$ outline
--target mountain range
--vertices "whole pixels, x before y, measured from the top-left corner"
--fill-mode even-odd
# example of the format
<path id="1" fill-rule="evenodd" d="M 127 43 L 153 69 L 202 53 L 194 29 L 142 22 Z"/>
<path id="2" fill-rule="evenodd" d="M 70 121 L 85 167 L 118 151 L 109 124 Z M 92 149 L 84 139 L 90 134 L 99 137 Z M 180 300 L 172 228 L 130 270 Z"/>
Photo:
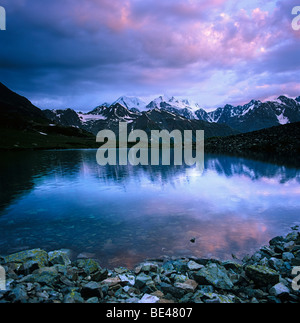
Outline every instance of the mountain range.
<path id="1" fill-rule="evenodd" d="M 150 134 L 151 130 L 166 130 L 170 132 L 175 129 L 182 130 L 204 130 L 206 138 L 217 136 L 225 136 L 238 133 L 225 124 L 210 123 L 204 120 L 199 120 L 193 115 L 188 118 L 179 113 L 179 109 L 191 111 L 187 107 L 187 103 L 182 103 L 174 102 L 178 108 L 173 110 L 166 105 L 162 107 L 164 101 L 163 97 L 151 102 L 148 106 L 141 100 L 137 98 L 122 97 L 110 105 L 106 103 L 99 106 L 87 113 L 77 112 L 71 109 L 61 110 L 44 110 L 44 115 L 53 122 L 61 125 L 77 127 L 83 129 L 96 135 L 101 129 L 110 129 L 118 133 L 119 122 L 126 122 L 128 125 L 128 131 L 139 129 L 143 130 Z"/>
<path id="2" fill-rule="evenodd" d="M 198 126 L 216 130 L 222 129 L 214 134 L 212 132 L 206 133 L 209 137 L 214 135 L 219 136 L 228 135 L 231 128 L 231 134 L 238 133 L 245 133 L 271 127 L 300 121 L 300 96 L 294 99 L 283 96 L 279 96 L 276 100 L 263 102 L 258 100 L 252 100 L 248 103 L 244 105 L 233 106 L 228 104 L 213 111 L 209 112 L 202 108 L 196 103 L 187 99 L 177 99 L 173 97 L 161 96 L 153 100 L 147 104 L 138 98 L 123 96 L 111 104 L 105 103 L 98 106 L 87 113 L 77 112 L 71 109 L 61 110 L 45 110 L 44 113 L 47 118 L 62 125 L 79 127 L 95 134 L 105 126 L 111 127 L 113 122 L 124 121 L 128 123 L 131 129 L 137 129 L 137 126 L 145 126 L 159 130 L 164 125 L 166 130 L 175 129 L 175 124 L 180 128 L 193 129 Z M 166 120 L 173 120 L 173 127 L 169 123 L 166 128 Z"/>
<path id="3" fill-rule="evenodd" d="M 182 130 L 194 130 L 204 130 L 206 139 L 216 137 L 225 137 L 272 127 L 293 123 L 300 121 L 300 97 L 293 99 L 281 95 L 277 100 L 262 102 L 254 99 L 247 104 L 238 106 L 226 105 L 208 113 L 198 104 L 187 99 L 177 99 L 173 97 L 161 96 L 147 104 L 138 98 L 123 96 L 111 104 L 104 103 L 94 108 L 88 113 L 79 112 L 72 109 L 58 110 L 42 110 L 35 106 L 27 99 L 10 90 L 0 82 L 0 149 L 54 148 L 91 147 L 96 148 L 95 136 L 100 130 L 109 129 L 118 134 L 119 121 L 128 123 L 128 131 L 136 129 L 145 130 L 149 136 L 151 130 L 166 130 L 170 132 L 175 129 Z"/>

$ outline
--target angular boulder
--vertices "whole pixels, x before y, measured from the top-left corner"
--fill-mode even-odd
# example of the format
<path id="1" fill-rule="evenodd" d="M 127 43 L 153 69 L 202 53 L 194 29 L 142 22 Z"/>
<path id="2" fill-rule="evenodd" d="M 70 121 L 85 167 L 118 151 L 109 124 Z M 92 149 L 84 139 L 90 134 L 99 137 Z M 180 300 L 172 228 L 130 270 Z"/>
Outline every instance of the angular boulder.
<path id="1" fill-rule="evenodd" d="M 152 280 L 151 276 L 147 275 L 146 274 L 142 272 L 143 273 L 141 273 L 136 277 L 135 282 L 135 287 L 141 289 L 139 288 L 143 288 L 147 283 L 152 282 Z"/>
<path id="2" fill-rule="evenodd" d="M 38 248 L 39 249 L 35 249 L 24 251 L 23 251 L 4 257 L 4 261 L 7 263 L 20 263 L 22 264 L 30 261 L 33 262 L 37 263 L 39 267 L 43 267 L 48 265 L 48 253 L 45 251 Z"/>
<path id="3" fill-rule="evenodd" d="M 190 292 L 194 292 L 196 289 L 198 285 L 198 283 L 196 281 L 189 279 L 182 283 L 180 282 L 175 283 L 174 285 L 175 287 L 183 289 L 185 291 Z"/>
<path id="4" fill-rule="evenodd" d="M 219 265 L 215 263 L 211 263 L 193 274 L 194 280 L 201 285 L 212 285 L 217 288 L 225 290 L 230 290 L 234 286 L 227 273 L 226 269 L 222 266 Z"/>
<path id="5" fill-rule="evenodd" d="M 279 283 L 279 279 L 280 275 L 274 270 L 266 266 L 256 265 L 249 265 L 245 267 L 245 272 L 248 277 L 254 281 L 257 285 L 262 286 L 266 286 L 270 284 L 274 285 L 278 283 Z"/>
<path id="6" fill-rule="evenodd" d="M 97 271 L 101 270 L 101 266 L 98 263 L 98 262 L 92 259 L 78 259 L 75 264 L 80 268 L 84 270 L 87 274 L 91 274 Z"/>
<path id="7" fill-rule="evenodd" d="M 63 265 L 67 265 L 71 264 L 71 260 L 69 259 L 68 252 L 64 250 L 56 250 L 48 253 L 49 262 L 53 265 L 58 264 Z"/>
<path id="8" fill-rule="evenodd" d="M 279 283 L 277 284 L 271 288 L 269 292 L 270 292 L 271 295 L 278 297 L 285 295 L 287 295 L 291 292 L 290 291 L 283 283 Z"/>
<path id="9" fill-rule="evenodd" d="M 60 275 L 54 267 L 44 267 L 37 270 L 36 270 L 31 274 L 27 276 L 26 276 L 19 281 L 23 282 L 39 283 L 42 285 L 52 286 L 56 284 L 59 281 Z"/>

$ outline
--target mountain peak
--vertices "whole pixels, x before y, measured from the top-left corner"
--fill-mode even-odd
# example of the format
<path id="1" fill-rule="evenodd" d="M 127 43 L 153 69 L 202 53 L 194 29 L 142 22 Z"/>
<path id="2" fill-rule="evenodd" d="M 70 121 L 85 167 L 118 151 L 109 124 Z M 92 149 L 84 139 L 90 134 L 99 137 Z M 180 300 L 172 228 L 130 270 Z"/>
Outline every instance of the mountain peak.
<path id="1" fill-rule="evenodd" d="M 150 102 L 147 106 L 148 109 L 152 109 L 156 108 L 160 109 L 160 108 L 172 110 L 172 109 L 181 110 L 185 110 L 189 111 L 193 113 L 199 109 L 200 109 L 200 105 L 197 103 L 185 98 L 186 99 L 181 99 L 174 97 L 175 96 L 170 97 L 166 95 L 162 95 Z"/>
<path id="2" fill-rule="evenodd" d="M 13 112 L 19 113 L 21 113 L 25 116 L 26 115 L 34 117 L 38 116 L 39 117 L 43 117 L 42 111 L 31 103 L 28 99 L 16 93 L 8 88 L 2 83 L 0 81 L 0 108 L 1 110 L 5 110 L 6 113 L 10 113 L 12 116 Z"/>
<path id="3" fill-rule="evenodd" d="M 277 98 L 278 101 L 285 102 L 287 98 L 288 99 L 289 98 L 285 97 L 287 96 L 281 95 Z"/>
<path id="4" fill-rule="evenodd" d="M 298 104 L 298 100 L 297 99 L 293 99 L 285 96 L 283 95 L 282 95 L 278 97 L 277 101 L 279 101 L 283 104 L 287 106 L 292 106 L 297 109 Z"/>
<path id="5" fill-rule="evenodd" d="M 133 109 L 137 109 L 140 111 L 144 111 L 147 104 L 145 102 L 138 98 L 136 97 L 122 96 L 116 100 L 112 105 L 114 105 L 117 103 L 123 106 L 129 110 Z"/>

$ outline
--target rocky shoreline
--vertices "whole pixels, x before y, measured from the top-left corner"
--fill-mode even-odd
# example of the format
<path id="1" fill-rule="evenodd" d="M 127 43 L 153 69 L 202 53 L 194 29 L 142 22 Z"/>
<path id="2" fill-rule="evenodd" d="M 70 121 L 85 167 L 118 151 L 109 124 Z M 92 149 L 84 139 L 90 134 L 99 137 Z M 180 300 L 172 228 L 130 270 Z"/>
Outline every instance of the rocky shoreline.
<path id="1" fill-rule="evenodd" d="M 300 303 L 300 277 L 296 278 L 300 273 L 300 234 L 297 226 L 286 237 L 278 236 L 271 240 L 268 246 L 264 246 L 251 256 L 247 256 L 240 260 L 235 259 L 223 262 L 215 259 L 183 258 L 177 259 L 166 257 L 159 259 L 145 261 L 131 270 L 121 267 L 110 270 L 101 267 L 95 259 L 81 259 L 71 262 L 67 250 L 58 250 L 49 252 L 39 249 L 29 250 L 6 256 L 0 256 L 0 264 L 6 273 L 6 290 L 0 290 L 0 303 Z"/>

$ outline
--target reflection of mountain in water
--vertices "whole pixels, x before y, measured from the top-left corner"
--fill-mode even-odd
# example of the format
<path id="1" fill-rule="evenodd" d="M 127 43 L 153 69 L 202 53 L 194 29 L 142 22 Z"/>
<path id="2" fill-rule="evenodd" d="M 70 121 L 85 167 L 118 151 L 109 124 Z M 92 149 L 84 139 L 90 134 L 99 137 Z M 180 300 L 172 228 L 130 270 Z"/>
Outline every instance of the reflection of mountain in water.
<path id="1" fill-rule="evenodd" d="M 266 178 L 273 179 L 279 182 L 283 183 L 293 179 L 296 179 L 300 184 L 300 170 L 298 169 L 285 167 L 259 161 L 235 157 L 220 155 L 211 155 L 206 155 L 205 166 L 205 170 L 213 170 L 222 175 L 229 177 L 236 175 L 241 175 L 246 176 L 254 180 L 258 180 L 264 177 Z"/>
<path id="2" fill-rule="evenodd" d="M 112 182 L 124 185 L 133 178 L 138 181 L 141 176 L 146 177 L 152 182 L 161 185 L 165 183 L 171 183 L 175 185 L 178 175 L 184 175 L 189 176 L 185 166 L 104 166 L 99 166 L 96 161 L 96 150 L 66 150 L 64 151 L 48 151 L 7 153 L 0 159 L 0 187 L 1 191 L 0 200 L 0 207 L 8 206 L 11 201 L 16 199 L 34 188 L 46 176 L 56 176 L 62 178 L 67 178 L 71 181 L 79 176 L 89 175 L 107 182 Z M 273 179 L 280 183 L 284 183 L 295 178 L 300 184 L 300 170 L 236 157 L 231 157 L 219 155 L 205 155 L 205 168 L 204 173 L 210 171 L 214 171 L 223 176 L 229 177 L 237 175 L 247 176 L 253 180 L 258 180 L 264 177 L 269 179 Z"/>

